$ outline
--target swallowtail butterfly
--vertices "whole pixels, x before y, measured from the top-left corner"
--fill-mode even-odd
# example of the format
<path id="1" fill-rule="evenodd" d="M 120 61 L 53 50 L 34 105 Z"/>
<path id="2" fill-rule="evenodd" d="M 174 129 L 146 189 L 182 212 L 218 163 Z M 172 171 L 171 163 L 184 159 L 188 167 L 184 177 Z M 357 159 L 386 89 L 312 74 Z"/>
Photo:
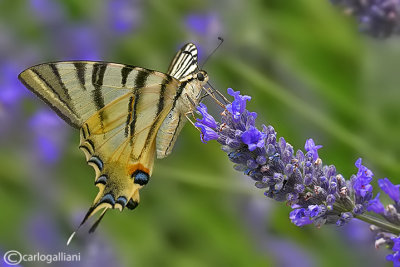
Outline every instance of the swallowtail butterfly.
<path id="1" fill-rule="evenodd" d="M 87 163 L 95 169 L 95 184 L 100 190 L 81 224 L 98 211 L 103 210 L 99 218 L 90 230 L 94 231 L 107 209 L 117 209 L 121 211 L 125 208 L 134 209 L 139 205 L 139 190 L 149 182 L 155 157 L 164 158 L 170 154 L 179 133 L 187 120 L 186 115 L 200 102 L 202 89 L 208 80 L 207 72 L 198 69 L 196 45 L 189 43 L 181 48 L 172 61 L 166 73 L 128 65 L 114 63 L 87 61 L 70 61 L 39 64 L 23 71 L 19 77 L 23 84 L 45 102 L 65 121 L 73 127 L 80 130 L 80 142 L 79 147 L 85 154 Z"/>

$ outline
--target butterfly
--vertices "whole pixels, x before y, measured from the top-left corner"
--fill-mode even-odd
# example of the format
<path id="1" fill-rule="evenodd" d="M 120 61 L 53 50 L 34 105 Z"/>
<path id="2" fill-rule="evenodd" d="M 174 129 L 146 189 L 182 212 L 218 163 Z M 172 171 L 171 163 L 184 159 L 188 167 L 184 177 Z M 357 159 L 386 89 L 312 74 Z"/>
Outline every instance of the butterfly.
<path id="1" fill-rule="evenodd" d="M 149 182 L 155 158 L 164 158 L 170 154 L 181 130 L 187 120 L 187 116 L 201 100 L 201 92 L 208 80 L 208 74 L 198 67 L 196 45 L 189 43 L 181 48 L 173 59 L 166 74 L 160 72 L 139 67 L 115 63 L 88 61 L 69 61 L 40 64 L 29 68 L 20 73 L 19 78 L 23 84 L 47 104 L 65 121 L 73 127 L 80 130 L 80 142 L 79 147 L 85 154 L 87 163 L 95 169 L 95 183 L 99 191 L 79 227 L 98 211 L 103 211 L 89 232 L 93 232 L 108 209 L 135 209 L 139 203 L 139 190 Z"/>

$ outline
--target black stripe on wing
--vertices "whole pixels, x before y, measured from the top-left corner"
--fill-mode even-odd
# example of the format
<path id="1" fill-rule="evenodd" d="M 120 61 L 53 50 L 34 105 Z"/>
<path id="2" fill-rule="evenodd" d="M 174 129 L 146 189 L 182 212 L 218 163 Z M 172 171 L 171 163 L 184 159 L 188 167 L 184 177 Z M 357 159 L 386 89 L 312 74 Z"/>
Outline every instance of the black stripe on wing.
<path id="1" fill-rule="evenodd" d="M 129 132 L 129 126 L 132 118 L 132 114 L 134 107 L 134 96 L 131 96 L 129 100 L 128 109 L 128 113 L 126 122 L 125 131 L 125 137 L 127 137 Z"/>
<path id="2" fill-rule="evenodd" d="M 137 74 L 135 81 L 134 100 L 132 115 L 127 115 L 132 117 L 132 118 L 129 125 L 130 131 L 130 136 L 133 136 L 135 132 L 136 123 L 137 117 L 137 113 L 136 111 L 138 106 L 139 100 L 140 102 L 141 89 L 146 86 L 146 83 L 147 79 L 151 73 L 150 71 L 142 71 Z"/>
<path id="3" fill-rule="evenodd" d="M 87 89 L 85 85 L 86 83 L 85 78 L 86 72 L 86 68 L 87 64 L 83 62 L 75 62 L 74 65 L 76 69 L 76 76 L 81 85 L 82 89 L 86 91 Z"/>
<path id="4" fill-rule="evenodd" d="M 165 92 L 168 85 L 172 82 L 172 77 L 168 75 L 161 85 L 160 94 L 159 103 L 158 101 L 157 108 L 157 116 L 163 110 L 165 101 L 164 100 L 165 96 Z"/>
<path id="5" fill-rule="evenodd" d="M 126 66 L 121 69 L 121 75 L 122 79 L 121 80 L 121 86 L 124 87 L 126 86 L 128 76 L 133 69 L 129 67 Z"/>
<path id="6" fill-rule="evenodd" d="M 198 69 L 197 62 L 197 49 L 195 45 L 191 43 L 189 43 L 184 46 L 181 49 L 176 55 L 172 61 L 168 69 L 168 74 L 179 80 L 180 80 L 196 71 Z"/>
<path id="7" fill-rule="evenodd" d="M 107 64 L 95 64 L 93 65 L 92 78 L 92 85 L 93 85 L 95 89 L 93 92 L 93 101 L 95 102 L 97 110 L 98 110 L 102 109 L 105 105 L 104 103 L 104 99 L 101 88 L 102 88 L 104 76 L 105 72 L 107 68 Z"/>
<path id="8" fill-rule="evenodd" d="M 56 64 L 49 64 L 50 67 L 59 84 L 63 91 L 65 96 L 69 102 L 71 99 L 71 97 L 62 79 L 61 75 L 60 75 L 57 67 Z"/>
<path id="9" fill-rule="evenodd" d="M 152 137 L 156 130 L 156 126 L 158 125 L 161 118 L 163 119 L 165 118 L 160 116 L 160 115 L 164 108 L 165 102 L 165 95 L 166 89 L 172 81 L 172 77 L 168 76 L 167 77 L 163 82 L 160 89 L 160 93 L 159 100 L 157 106 L 157 112 L 155 116 L 155 119 L 150 129 L 146 139 L 145 146 L 143 147 L 147 148 L 149 145 L 152 139 Z M 178 91 L 183 89 L 182 84 L 178 89 Z M 141 154 L 146 150 L 144 149 L 143 149 Z M 178 93 L 181 94 L 182 92 Z M 170 110 L 169 108 L 168 113 Z"/>

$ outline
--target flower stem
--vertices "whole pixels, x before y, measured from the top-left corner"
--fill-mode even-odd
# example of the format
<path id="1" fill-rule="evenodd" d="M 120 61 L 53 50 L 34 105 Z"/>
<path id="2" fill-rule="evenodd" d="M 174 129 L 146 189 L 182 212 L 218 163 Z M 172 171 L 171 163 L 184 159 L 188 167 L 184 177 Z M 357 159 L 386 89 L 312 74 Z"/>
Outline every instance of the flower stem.
<path id="1" fill-rule="evenodd" d="M 360 214 L 362 215 L 355 215 L 355 218 L 359 219 L 370 224 L 371 224 L 375 225 L 388 232 L 395 234 L 400 234 L 400 226 L 395 225 L 377 217 L 365 214 Z"/>

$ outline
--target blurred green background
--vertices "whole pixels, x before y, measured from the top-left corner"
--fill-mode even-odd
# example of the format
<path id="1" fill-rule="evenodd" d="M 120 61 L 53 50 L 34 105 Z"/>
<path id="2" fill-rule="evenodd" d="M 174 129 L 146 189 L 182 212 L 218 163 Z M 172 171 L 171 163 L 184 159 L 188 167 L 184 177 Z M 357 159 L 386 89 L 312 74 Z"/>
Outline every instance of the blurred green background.
<path id="1" fill-rule="evenodd" d="M 26 67 L 43 62 L 76 59 L 100 60 L 131 64 L 165 72 L 170 61 L 182 44 L 193 41 L 199 48 L 201 62 L 218 43 L 217 36 L 225 38 L 224 44 L 205 66 L 213 86 L 223 92 L 229 87 L 253 97 L 247 108 L 259 114 L 257 124 L 270 124 L 297 149 L 303 149 L 306 138 L 311 138 L 325 147 L 318 153 L 325 164 L 333 164 L 347 178 L 356 171 L 354 163 L 358 157 L 380 178 L 388 177 L 395 183 L 400 183 L 400 89 L 400 48 L 397 37 L 379 41 L 358 33 L 356 23 L 326 1 L 309 0 L 287 1 L 278 0 L 250 1 L 228 0 L 217 1 L 63 0 L 2 0 L 0 6 L 0 255 L 12 249 L 25 253 L 81 253 L 81 261 L 77 263 L 57 262 L 51 266 L 336 266 L 392 266 L 383 259 L 390 251 L 374 249 L 374 236 L 369 232 L 367 224 L 355 222 L 341 228 L 333 226 L 297 228 L 288 219 L 290 207 L 265 198 L 262 191 L 255 188 L 251 179 L 233 170 L 231 164 L 216 142 L 201 143 L 198 132 L 188 124 L 183 130 L 172 155 L 164 160 L 157 160 L 151 181 L 141 192 L 141 203 L 135 211 L 109 211 L 96 233 L 89 235 L 80 230 L 70 246 L 66 247 L 66 240 L 78 224 L 97 193 L 93 184 L 94 172 L 85 162 L 83 153 L 78 150 L 79 134 L 60 120 L 46 106 L 19 83 L 16 75 Z M 43 262 L 24 262 L 19 266 L 45 266 Z"/>

